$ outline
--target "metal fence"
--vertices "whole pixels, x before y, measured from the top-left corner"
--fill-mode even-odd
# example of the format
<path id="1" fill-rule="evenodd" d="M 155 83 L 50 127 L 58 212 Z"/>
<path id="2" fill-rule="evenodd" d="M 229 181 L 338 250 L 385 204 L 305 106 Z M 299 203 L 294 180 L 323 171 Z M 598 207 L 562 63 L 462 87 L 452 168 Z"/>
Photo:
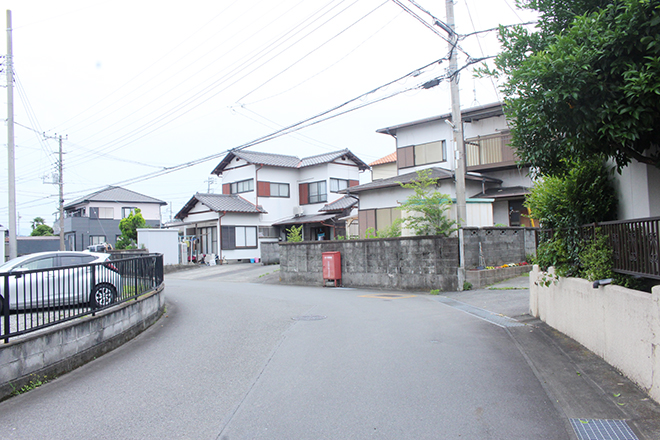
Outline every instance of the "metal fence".
<path id="1" fill-rule="evenodd" d="M 93 315 L 98 311 L 138 297 L 154 290 L 164 282 L 163 257 L 159 254 L 150 254 L 137 257 L 105 261 L 105 262 L 44 269 L 37 269 L 0 273 L 1 307 L 0 338 L 8 342 L 9 338 L 21 335 L 87 315 Z"/>
<path id="2" fill-rule="evenodd" d="M 580 239 L 585 240 L 592 238 L 596 233 L 606 236 L 608 245 L 612 249 L 613 265 L 613 270 L 618 273 L 660 280 L 660 217 L 638 219 L 622 221 L 613 221 L 584 225 L 579 232 Z M 548 239 L 553 236 L 555 231 L 547 230 L 539 230 L 537 237 L 537 243 Z"/>

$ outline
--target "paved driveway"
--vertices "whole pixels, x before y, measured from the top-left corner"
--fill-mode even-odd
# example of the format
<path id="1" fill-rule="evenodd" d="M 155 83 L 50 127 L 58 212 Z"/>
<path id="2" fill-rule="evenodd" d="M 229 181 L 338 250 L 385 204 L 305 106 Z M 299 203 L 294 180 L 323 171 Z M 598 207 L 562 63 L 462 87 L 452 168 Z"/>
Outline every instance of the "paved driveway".
<path id="1" fill-rule="evenodd" d="M 223 282 L 201 270 L 199 279 L 186 272 L 166 276 L 167 315 L 152 328 L 119 349 L 33 391 L 0 404 L 0 438 L 33 439 L 309 439 L 576 439 L 568 418 L 592 416 L 590 407 L 570 415 L 541 378 L 543 374 L 527 356 L 524 338 L 518 343 L 509 329 L 462 311 L 430 295 L 346 289 L 329 289 L 271 284 Z M 600 413 L 602 417 L 623 418 L 614 405 Z"/>

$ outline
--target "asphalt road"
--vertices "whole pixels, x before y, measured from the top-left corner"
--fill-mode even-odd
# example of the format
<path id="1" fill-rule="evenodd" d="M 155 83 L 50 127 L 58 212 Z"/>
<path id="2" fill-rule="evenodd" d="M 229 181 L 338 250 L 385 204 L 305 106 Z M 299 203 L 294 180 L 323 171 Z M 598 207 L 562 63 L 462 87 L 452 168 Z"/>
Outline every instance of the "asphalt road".
<path id="1" fill-rule="evenodd" d="M 0 438 L 5 439 L 486 439 L 575 439 L 568 417 L 589 417 L 594 406 L 581 401 L 580 383 L 568 384 L 576 402 L 565 401 L 552 382 L 556 365 L 544 373 L 541 363 L 553 362 L 553 358 L 536 363 L 525 346 L 533 346 L 531 327 L 504 328 L 445 304 L 437 297 L 422 294 L 227 282 L 206 272 L 182 272 L 166 276 L 167 314 L 149 330 L 122 347 L 31 392 L 0 403 Z M 600 415 L 612 418 L 626 418 L 606 403 Z M 539 347 L 549 357 L 552 348 Z"/>

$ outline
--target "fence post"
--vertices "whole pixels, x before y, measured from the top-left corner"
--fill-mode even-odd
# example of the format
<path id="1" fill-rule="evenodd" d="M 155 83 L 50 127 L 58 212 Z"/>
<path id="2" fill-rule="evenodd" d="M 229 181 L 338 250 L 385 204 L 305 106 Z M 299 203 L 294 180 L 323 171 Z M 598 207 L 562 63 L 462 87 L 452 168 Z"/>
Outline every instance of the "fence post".
<path id="1" fill-rule="evenodd" d="M 7 275 L 3 275 L 4 281 L 3 293 L 4 293 L 2 300 L 3 305 L 2 310 L 3 319 L 4 325 L 4 339 L 5 343 L 9 343 L 10 323 L 10 302 L 9 298 L 10 294 L 9 287 L 9 278 Z"/>

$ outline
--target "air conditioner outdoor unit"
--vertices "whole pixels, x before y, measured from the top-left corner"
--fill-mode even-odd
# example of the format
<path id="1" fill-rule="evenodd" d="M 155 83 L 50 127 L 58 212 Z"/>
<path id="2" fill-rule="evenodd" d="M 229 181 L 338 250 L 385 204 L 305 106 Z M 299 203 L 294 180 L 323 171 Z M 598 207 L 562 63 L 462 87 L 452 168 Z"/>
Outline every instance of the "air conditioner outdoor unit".
<path id="1" fill-rule="evenodd" d="M 293 209 L 293 213 L 295 217 L 299 217 L 303 215 L 304 215 L 304 211 L 303 207 L 299 206 L 295 206 Z"/>

